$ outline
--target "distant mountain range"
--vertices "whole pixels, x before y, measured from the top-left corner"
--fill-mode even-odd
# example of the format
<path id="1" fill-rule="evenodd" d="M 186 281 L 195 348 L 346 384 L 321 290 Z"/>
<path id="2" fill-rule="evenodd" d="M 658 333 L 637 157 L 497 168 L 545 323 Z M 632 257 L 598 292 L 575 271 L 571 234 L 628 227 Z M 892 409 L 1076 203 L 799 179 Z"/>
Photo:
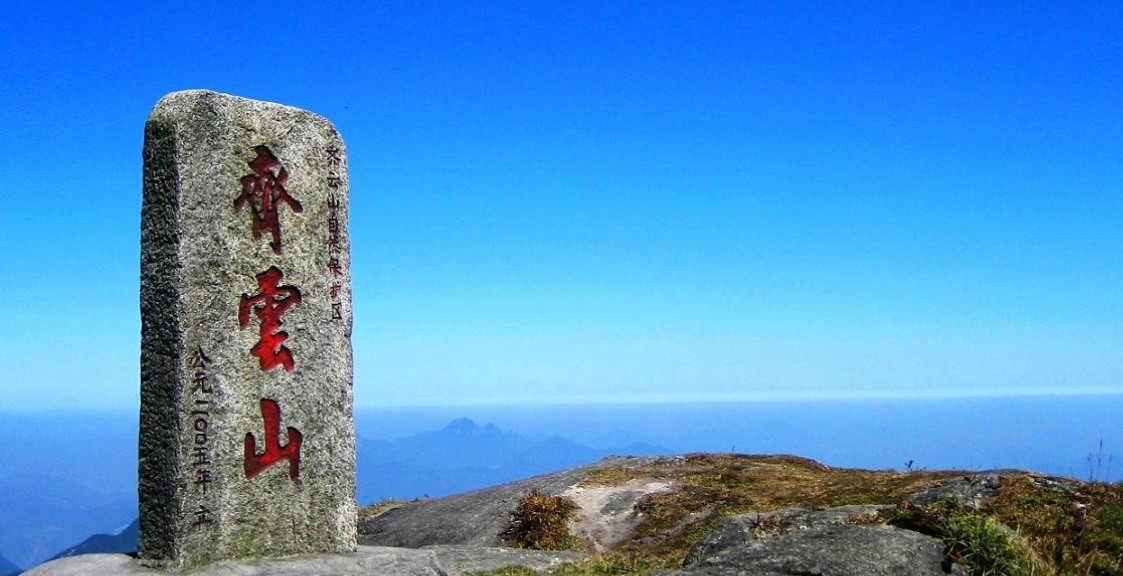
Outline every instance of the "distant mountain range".
<path id="1" fill-rule="evenodd" d="M 43 561 L 93 533 L 124 526 L 136 517 L 136 498 L 117 497 L 53 475 L 19 474 L 0 476 L 0 551 L 12 564 L 29 568 Z"/>
<path id="2" fill-rule="evenodd" d="M 504 432 L 492 424 L 481 426 L 466 417 L 451 422 L 442 429 L 393 440 L 370 440 L 359 437 L 357 444 L 357 499 L 361 506 L 388 498 L 409 499 L 423 497 L 436 497 L 503 483 L 543 473 L 590 463 L 612 454 L 651 455 L 672 453 L 668 449 L 644 443 L 633 443 L 612 448 L 594 448 L 557 436 L 522 435 L 515 432 Z"/>
<path id="3" fill-rule="evenodd" d="M 651 455 L 672 453 L 666 448 L 637 442 L 611 449 L 590 447 L 558 436 L 530 435 L 502 431 L 492 424 L 481 426 L 466 417 L 451 422 L 442 429 L 391 440 L 357 439 L 357 500 L 361 506 L 389 498 L 410 499 L 436 497 L 504 483 L 543 473 L 591 463 L 611 454 Z M 52 559 L 80 554 L 113 552 L 124 553 L 136 551 L 138 524 L 136 520 L 112 534 L 97 534 L 59 552 L 62 536 L 69 536 L 69 542 L 79 541 L 83 534 L 76 531 L 86 527 L 85 535 L 98 530 L 87 523 L 74 523 L 72 516 L 84 500 L 93 496 L 57 478 L 42 478 L 39 483 L 50 493 L 69 494 L 70 498 L 61 498 L 56 506 L 42 507 L 44 499 L 23 495 L 21 509 L 26 515 L 26 522 L 1 534 L 5 538 L 22 538 L 21 533 L 40 534 L 50 532 L 45 527 L 35 528 L 34 523 L 53 526 L 69 525 L 61 537 L 15 548 L 24 552 L 29 568 L 48 557 Z M 120 515 L 120 509 L 110 512 L 92 508 L 86 512 L 103 525 Z M 124 506 L 128 516 L 115 525 L 120 526 L 135 516 L 136 505 L 134 501 Z M 0 576 L 6 576 L 4 564 L 0 561 Z M 52 554 L 42 555 L 44 549 L 50 550 Z M 4 540 L 13 544 L 18 540 Z"/>
<path id="4" fill-rule="evenodd" d="M 96 534 L 88 538 L 77 545 L 67 549 L 51 558 L 51 560 L 84 554 L 103 553 L 132 553 L 136 551 L 139 533 L 139 520 L 133 520 L 128 526 L 114 534 Z"/>

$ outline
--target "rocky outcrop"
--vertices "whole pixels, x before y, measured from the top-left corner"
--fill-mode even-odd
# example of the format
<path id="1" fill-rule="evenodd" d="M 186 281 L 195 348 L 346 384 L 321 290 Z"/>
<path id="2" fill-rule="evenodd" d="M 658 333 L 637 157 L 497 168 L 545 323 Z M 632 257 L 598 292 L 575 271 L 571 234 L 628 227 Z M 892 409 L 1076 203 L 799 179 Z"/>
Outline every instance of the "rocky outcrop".
<path id="1" fill-rule="evenodd" d="M 914 532 L 889 526 L 836 524 L 819 526 L 775 536 L 758 538 L 732 546 L 712 555 L 700 557 L 682 570 L 654 572 L 661 576 L 857 576 L 945 576 L 949 574 L 963 576 L 965 572 L 947 561 L 942 541 Z"/>
<path id="2" fill-rule="evenodd" d="M 511 523 L 511 515 L 520 500 L 533 490 L 546 495 L 573 495 L 572 491 L 594 468 L 613 467 L 666 466 L 682 461 L 677 457 L 610 457 L 597 464 L 534 477 L 525 480 L 437 499 L 415 501 L 387 511 L 375 517 L 361 518 L 358 525 L 359 543 L 367 545 L 417 548 L 435 544 L 449 544 L 483 546 L 501 546 Z M 630 512 L 635 503 L 634 499 L 623 503 L 615 502 Z M 643 491 L 635 493 L 637 499 Z"/>
<path id="3" fill-rule="evenodd" d="M 842 506 L 818 512 L 793 507 L 766 514 L 750 514 L 731 516 L 717 523 L 688 553 L 683 570 L 659 572 L 664 576 L 721 576 L 728 575 L 763 576 L 781 576 L 815 574 L 825 576 L 860 575 L 888 575 L 943 576 L 947 574 L 962 574 L 961 570 L 948 563 L 941 540 L 914 532 L 883 525 L 868 525 L 893 506 Z"/>
<path id="4" fill-rule="evenodd" d="M 1002 478 L 1003 471 L 992 471 L 982 473 L 957 476 L 929 489 L 916 494 L 909 499 L 915 505 L 927 505 L 943 501 L 953 501 L 976 508 L 980 507 L 984 502 L 994 495 Z M 1005 471 L 1009 473 L 1014 471 Z"/>
<path id="5" fill-rule="evenodd" d="M 751 542 L 762 536 L 772 536 L 810 529 L 837 525 L 867 522 L 892 506 L 878 505 L 851 505 L 820 511 L 812 511 L 800 508 L 789 508 L 770 513 L 743 514 L 728 517 L 718 522 L 688 553 L 684 565 L 690 567 L 699 565 L 706 559 L 714 556 L 728 549 Z"/>
<path id="6" fill-rule="evenodd" d="M 490 488 L 437 499 L 416 501 L 389 510 L 372 518 L 361 518 L 359 522 L 359 543 L 368 545 L 416 548 L 437 544 L 449 544 L 487 547 L 502 545 L 503 533 L 510 527 L 511 515 L 521 498 L 535 488 L 544 494 L 557 494 L 584 477 L 585 473 L 582 467 Z"/>

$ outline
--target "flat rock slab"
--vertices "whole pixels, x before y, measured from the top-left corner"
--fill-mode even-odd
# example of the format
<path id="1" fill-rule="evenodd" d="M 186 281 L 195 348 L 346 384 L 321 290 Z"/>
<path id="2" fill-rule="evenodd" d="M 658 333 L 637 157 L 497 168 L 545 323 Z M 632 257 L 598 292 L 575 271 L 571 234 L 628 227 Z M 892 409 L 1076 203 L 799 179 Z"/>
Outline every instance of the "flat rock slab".
<path id="1" fill-rule="evenodd" d="M 359 546 L 357 552 L 346 554 L 321 554 L 262 560 L 222 563 L 187 572 L 192 576 L 454 576 L 471 571 L 494 570 L 514 565 L 539 570 L 583 559 L 584 555 L 579 553 L 448 546 L 436 546 L 419 549 Z M 165 575 L 169 572 L 143 567 L 132 557 L 119 554 L 93 554 L 66 558 L 46 563 L 24 574 L 28 576 L 148 576 Z"/>
<path id="2" fill-rule="evenodd" d="M 570 551 L 541 551 L 494 547 L 448 546 L 439 546 L 427 546 L 421 550 L 435 553 L 441 566 L 447 574 L 453 575 L 467 572 L 488 571 L 514 566 L 518 566 L 542 571 L 565 563 L 576 562 L 589 558 L 585 553 Z"/>
<path id="3" fill-rule="evenodd" d="M 431 550 L 418 550 L 381 547 L 359 547 L 358 552 L 347 554 L 321 554 L 262 560 L 221 563 L 187 572 L 193 576 L 354 576 L 365 575 L 404 576 L 441 576 L 448 574 L 441 569 L 436 553 Z M 102 576 L 150 576 L 170 573 L 157 569 L 145 568 L 135 559 L 127 555 L 111 554 L 93 554 L 66 558 L 44 564 L 26 573 L 30 576 L 81 576 L 95 574 Z"/>

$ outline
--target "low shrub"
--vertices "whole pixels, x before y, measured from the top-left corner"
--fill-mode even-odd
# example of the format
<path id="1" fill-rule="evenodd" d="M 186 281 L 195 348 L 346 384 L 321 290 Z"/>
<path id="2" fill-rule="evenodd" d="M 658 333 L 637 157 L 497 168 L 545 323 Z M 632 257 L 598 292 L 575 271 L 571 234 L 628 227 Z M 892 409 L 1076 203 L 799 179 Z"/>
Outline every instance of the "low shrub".
<path id="1" fill-rule="evenodd" d="M 514 514 L 512 525 L 508 532 L 507 541 L 509 545 L 521 548 L 545 550 L 571 550 L 581 548 L 579 540 L 570 533 L 568 526 L 569 520 L 578 507 L 571 499 L 553 495 L 544 495 L 534 489 L 519 502 Z"/>

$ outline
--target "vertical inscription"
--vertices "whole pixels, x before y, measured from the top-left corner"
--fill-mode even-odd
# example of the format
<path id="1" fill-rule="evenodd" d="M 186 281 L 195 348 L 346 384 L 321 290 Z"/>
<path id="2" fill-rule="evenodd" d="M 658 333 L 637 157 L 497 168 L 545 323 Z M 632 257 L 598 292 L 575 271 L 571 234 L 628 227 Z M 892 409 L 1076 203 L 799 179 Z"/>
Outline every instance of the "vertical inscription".
<path id="1" fill-rule="evenodd" d="M 285 276 L 276 265 L 257 275 L 258 292 L 251 296 L 243 293 L 238 307 L 238 319 L 241 330 L 247 327 L 252 310 L 260 322 L 259 339 L 249 352 L 259 360 L 260 369 L 266 372 L 279 366 L 290 372 L 294 371 L 295 363 L 291 350 L 283 345 L 289 334 L 281 329 L 281 317 L 288 309 L 302 302 L 301 291 L 297 286 L 279 284 Z M 272 234 L 271 248 L 278 257 L 282 253 L 280 223 L 277 213 L 278 206 L 282 203 L 289 205 L 295 213 L 302 213 L 303 207 L 283 188 L 289 174 L 268 147 L 262 145 L 255 147 L 256 157 L 248 163 L 254 173 L 241 178 L 242 193 L 235 201 L 235 210 L 239 211 L 248 202 L 254 207 L 254 239 L 258 240 L 266 230 Z M 280 407 L 277 401 L 261 397 L 260 408 L 264 425 L 263 453 L 258 454 L 255 435 L 251 432 L 244 437 L 243 466 L 246 479 L 252 479 L 265 469 L 281 460 L 290 460 L 289 478 L 294 482 L 299 478 L 300 449 L 304 436 L 295 428 L 287 427 L 289 441 L 283 447 L 280 443 Z"/>
<path id="2" fill-rule="evenodd" d="M 328 269 L 331 275 L 332 282 L 329 291 L 333 320 L 343 320 L 341 294 L 342 286 L 341 277 L 343 273 L 340 258 L 343 248 L 340 235 L 339 209 L 341 205 L 339 190 L 344 183 L 342 172 L 342 150 L 333 145 L 326 149 L 328 160 L 328 186 L 329 190 L 328 201 L 329 212 L 328 227 Z"/>
<path id="3" fill-rule="evenodd" d="M 200 346 L 187 358 L 190 372 L 192 409 L 190 414 L 192 425 L 192 444 L 191 442 L 193 478 L 192 484 L 196 497 L 200 502 L 192 526 L 198 528 L 214 524 L 214 519 L 206 504 L 209 487 L 213 482 L 210 434 L 211 407 L 214 391 L 213 386 L 208 377 L 207 369 L 211 361 Z"/>

